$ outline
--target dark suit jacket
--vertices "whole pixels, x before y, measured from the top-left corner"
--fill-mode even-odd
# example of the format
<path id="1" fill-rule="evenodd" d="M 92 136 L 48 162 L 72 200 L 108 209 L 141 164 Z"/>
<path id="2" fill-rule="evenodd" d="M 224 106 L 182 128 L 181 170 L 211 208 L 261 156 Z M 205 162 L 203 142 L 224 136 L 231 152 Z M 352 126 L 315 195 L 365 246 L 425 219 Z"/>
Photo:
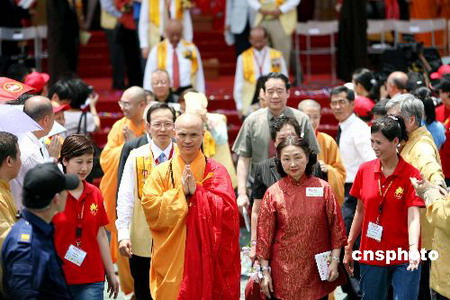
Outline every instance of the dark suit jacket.
<path id="1" fill-rule="evenodd" d="M 119 187 L 126 161 L 131 151 L 144 145 L 149 143 L 148 137 L 147 133 L 142 136 L 125 143 L 122 149 L 120 159 L 118 173 L 118 178 L 117 193 L 119 188 Z"/>
<path id="2" fill-rule="evenodd" d="M 264 195 L 268 188 L 282 178 L 278 171 L 276 163 L 275 156 L 259 163 L 255 165 L 254 176 L 254 182 L 252 188 L 252 199 L 263 199 Z M 312 175 L 327 181 L 326 175 L 320 169 L 320 168 L 317 162 L 314 166 Z"/>

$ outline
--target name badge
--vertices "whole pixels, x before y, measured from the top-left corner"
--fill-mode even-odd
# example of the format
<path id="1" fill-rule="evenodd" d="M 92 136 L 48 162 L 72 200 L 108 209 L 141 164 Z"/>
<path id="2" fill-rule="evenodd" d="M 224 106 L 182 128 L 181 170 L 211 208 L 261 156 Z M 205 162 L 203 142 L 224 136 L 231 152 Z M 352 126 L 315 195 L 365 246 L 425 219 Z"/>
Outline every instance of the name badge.
<path id="1" fill-rule="evenodd" d="M 81 266 L 87 254 L 88 253 L 79 248 L 73 245 L 70 245 L 68 250 L 64 257 L 67 260 L 77 265 L 77 266 Z"/>
<path id="2" fill-rule="evenodd" d="M 323 187 L 307 187 L 306 190 L 306 196 L 309 197 L 323 197 L 324 191 L 323 192 Z"/>
<path id="3" fill-rule="evenodd" d="M 371 222 L 370 221 L 368 225 L 367 236 L 369 238 L 371 238 L 379 242 L 381 241 L 382 234 L 383 230 L 383 227 L 375 223 Z"/>

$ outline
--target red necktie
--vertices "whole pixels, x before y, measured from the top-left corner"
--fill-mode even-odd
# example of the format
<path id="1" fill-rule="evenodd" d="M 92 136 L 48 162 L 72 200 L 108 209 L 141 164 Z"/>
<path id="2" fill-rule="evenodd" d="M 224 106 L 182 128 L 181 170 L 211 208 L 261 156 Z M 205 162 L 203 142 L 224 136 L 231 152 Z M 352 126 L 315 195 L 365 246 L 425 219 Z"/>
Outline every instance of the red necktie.
<path id="1" fill-rule="evenodd" d="M 173 79 L 173 87 L 174 89 L 178 89 L 180 86 L 180 81 L 179 66 L 178 55 L 177 57 L 176 49 L 174 49 L 173 52 L 173 61 L 172 65 L 173 69 L 172 71 Z"/>

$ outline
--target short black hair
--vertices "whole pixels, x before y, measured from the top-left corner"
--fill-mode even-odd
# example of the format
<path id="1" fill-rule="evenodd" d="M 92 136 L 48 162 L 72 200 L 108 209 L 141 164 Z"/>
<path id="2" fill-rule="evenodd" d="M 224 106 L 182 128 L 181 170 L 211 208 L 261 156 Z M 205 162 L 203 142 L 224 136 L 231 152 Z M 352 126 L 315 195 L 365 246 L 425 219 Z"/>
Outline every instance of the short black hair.
<path id="1" fill-rule="evenodd" d="M 313 174 L 314 166 L 317 162 L 317 154 L 311 150 L 309 145 L 303 138 L 299 138 L 290 136 L 281 141 L 278 145 L 276 149 L 277 152 L 277 156 L 275 160 L 278 172 L 282 177 L 286 177 L 287 175 L 282 166 L 280 158 L 281 157 L 281 153 L 284 148 L 288 146 L 295 146 L 300 147 L 304 151 L 306 156 L 308 156 L 308 162 L 305 169 L 305 175 L 310 176 Z"/>
<path id="2" fill-rule="evenodd" d="M 51 99 L 55 93 L 62 100 L 70 100 L 70 107 L 80 109 L 82 105 L 84 105 L 89 95 L 92 91 L 92 87 L 87 84 L 79 78 L 66 78 L 58 80 L 54 85 L 53 84 L 50 88 L 48 97 Z"/>
<path id="3" fill-rule="evenodd" d="M 386 103 L 390 100 L 388 99 L 381 99 L 374 105 L 371 111 L 372 113 L 372 115 L 378 115 L 383 116 L 387 115 Z"/>
<path id="4" fill-rule="evenodd" d="M 154 111 L 164 109 L 170 110 L 171 114 L 172 112 L 173 122 L 175 122 L 176 118 L 176 114 L 175 110 L 166 103 L 164 102 L 157 102 L 150 107 L 147 112 L 146 117 L 147 122 L 150 123 L 151 121 L 151 115 Z"/>
<path id="5" fill-rule="evenodd" d="M 347 100 L 352 101 L 354 101 L 355 97 L 355 95 L 354 91 L 350 89 L 345 86 L 337 86 L 332 89 L 330 93 L 330 98 L 335 95 L 339 95 L 339 94 L 344 92 L 347 96 L 346 95 Z"/>
<path id="6" fill-rule="evenodd" d="M 2 131 L 0 131 L 0 167 L 9 155 L 11 157 L 14 159 L 18 158 L 17 157 L 18 151 L 17 152 L 18 138 L 13 134 L 8 132 Z"/>
<path id="7" fill-rule="evenodd" d="M 291 86 L 289 80 L 287 76 L 281 73 L 277 72 L 272 72 L 268 74 L 267 73 L 266 80 L 262 86 L 262 87 L 265 93 L 266 89 L 265 84 L 271 79 L 281 79 L 285 84 L 286 91 L 287 90 L 289 90 Z"/>
<path id="8" fill-rule="evenodd" d="M 400 116 L 384 116 L 374 121 L 371 127 L 371 134 L 381 132 L 389 141 L 393 141 L 396 136 L 400 141 L 407 141 L 408 137 L 405 124 L 403 118 Z"/>
<path id="9" fill-rule="evenodd" d="M 277 118 L 271 127 L 270 130 L 272 140 L 275 141 L 276 137 L 276 134 L 286 125 L 291 125 L 294 129 L 298 137 L 301 137 L 301 130 L 300 126 L 298 122 L 295 118 L 291 117 L 283 116 L 279 116 L 281 117 Z"/>

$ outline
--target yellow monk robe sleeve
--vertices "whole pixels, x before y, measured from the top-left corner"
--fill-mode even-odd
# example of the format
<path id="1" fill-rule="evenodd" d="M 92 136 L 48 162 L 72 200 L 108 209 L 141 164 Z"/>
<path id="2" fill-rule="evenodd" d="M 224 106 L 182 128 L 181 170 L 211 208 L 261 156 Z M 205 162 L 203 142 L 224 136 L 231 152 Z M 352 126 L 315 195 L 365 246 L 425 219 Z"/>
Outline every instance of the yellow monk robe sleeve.
<path id="1" fill-rule="evenodd" d="M 147 179 L 143 189 L 143 195 L 141 203 L 143 207 L 147 222 L 151 230 L 155 231 L 162 230 L 166 230 L 177 226 L 177 223 L 187 215 L 188 208 L 185 196 L 181 186 L 181 185 L 173 187 L 168 169 L 169 163 L 167 162 L 155 168 Z"/>
<path id="2" fill-rule="evenodd" d="M 107 139 L 107 143 L 104 148 L 101 154 L 100 159 L 100 164 L 105 174 L 113 168 L 116 169 L 117 165 L 113 163 L 119 160 L 124 141 L 122 130 L 123 130 L 123 123 L 121 119 L 120 121 L 116 122 L 109 133 Z"/>
<path id="3" fill-rule="evenodd" d="M 450 233 L 450 200 L 444 196 L 436 189 L 430 189 L 424 193 L 424 198 L 426 202 L 427 210 L 426 214 L 428 221 L 436 227 L 444 230 Z"/>
<path id="4" fill-rule="evenodd" d="M 323 133 L 319 132 L 317 138 L 321 151 L 318 156 L 318 160 L 323 160 L 328 166 L 328 174 L 327 172 L 328 181 L 336 197 L 337 202 L 342 205 L 344 198 L 344 186 L 346 175 L 346 171 L 341 159 L 341 157 L 338 146 L 332 137 Z"/>
<path id="5" fill-rule="evenodd" d="M 422 176 L 428 180 L 432 183 L 436 185 L 440 185 L 445 183 L 444 174 L 443 176 L 442 168 L 438 160 L 437 153 L 431 145 L 427 143 L 420 143 L 420 147 L 415 147 L 412 154 L 416 163 L 414 166 L 421 172 Z"/>
<path id="6" fill-rule="evenodd" d="M 6 202 L 6 198 L 5 200 L 1 194 L 0 195 L 0 248 L 2 247 L 3 243 L 11 228 L 14 225 L 16 221 L 15 215 L 11 215 L 11 210 L 7 207 Z"/>

